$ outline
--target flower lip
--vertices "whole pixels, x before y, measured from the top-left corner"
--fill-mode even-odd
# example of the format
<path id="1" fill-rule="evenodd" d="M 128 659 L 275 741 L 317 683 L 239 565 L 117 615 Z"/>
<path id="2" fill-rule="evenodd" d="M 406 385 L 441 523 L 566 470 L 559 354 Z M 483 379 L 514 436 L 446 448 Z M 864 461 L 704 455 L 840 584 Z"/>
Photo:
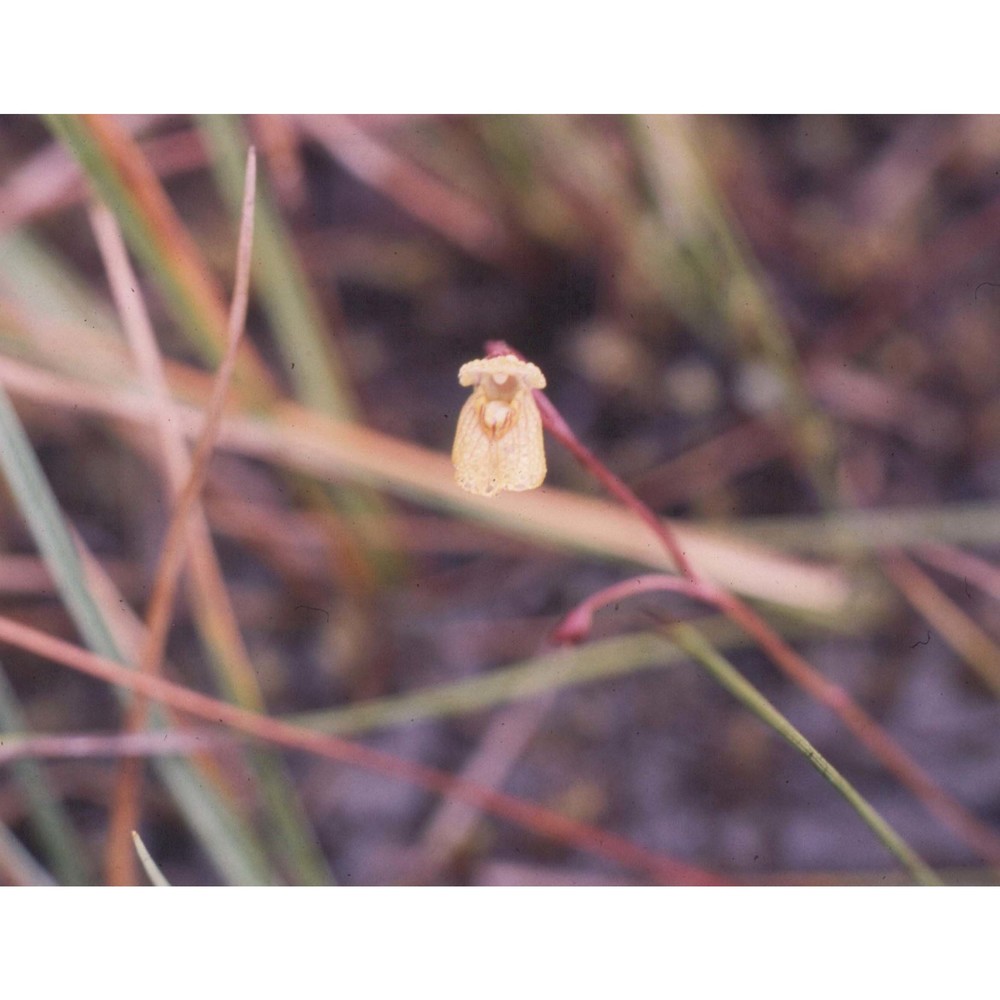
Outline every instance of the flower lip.
<path id="1" fill-rule="evenodd" d="M 494 357 L 479 359 L 463 364 L 459 372 L 459 383 L 464 386 L 476 385 L 489 375 L 512 376 L 517 379 L 522 386 L 529 389 L 543 388 L 546 384 L 545 376 L 537 366 L 512 355 L 501 355 Z M 506 379 L 500 379 L 501 383 Z"/>
<path id="2" fill-rule="evenodd" d="M 476 495 L 493 496 L 505 490 L 517 492 L 538 488 L 544 480 L 546 473 L 543 426 L 539 409 L 531 390 L 543 387 L 547 381 L 537 366 L 509 352 L 465 363 L 459 373 L 460 384 L 473 388 L 459 415 L 452 454 L 456 480 L 460 487 Z"/>

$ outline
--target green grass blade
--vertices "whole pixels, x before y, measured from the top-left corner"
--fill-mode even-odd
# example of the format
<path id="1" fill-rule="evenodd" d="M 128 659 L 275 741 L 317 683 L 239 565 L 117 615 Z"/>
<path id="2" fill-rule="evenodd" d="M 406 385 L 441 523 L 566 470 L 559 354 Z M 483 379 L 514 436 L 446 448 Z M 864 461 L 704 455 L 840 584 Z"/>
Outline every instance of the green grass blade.
<path id="1" fill-rule="evenodd" d="M 97 317 L 103 329 L 113 329 L 117 322 L 88 288 L 74 282 L 72 273 L 58 258 L 36 240 L 19 235 L 0 240 L 0 287 L 19 288 L 18 297 L 25 306 L 48 313 L 56 320 L 78 322 L 80 316 Z M 273 835 L 277 855 L 287 858 L 291 871 L 296 873 L 296 880 L 305 884 L 330 884 L 332 876 L 313 836 L 304 829 L 305 816 L 287 777 L 283 777 L 284 763 L 270 751 L 252 750 L 248 753 L 257 762 L 263 799 L 271 814 L 267 828 Z M 217 661 L 225 651 L 211 647 L 209 651 L 217 673 L 225 673 Z M 202 802 L 195 807 L 205 823 L 209 812 Z M 97 354 L 107 368 L 111 356 Z M 239 881 L 252 881 L 245 872 L 239 876 Z M 94 334 L 98 341 L 111 339 Z M 278 787 L 281 781 L 285 781 L 286 789 Z M 211 836 L 219 836 L 222 831 L 216 830 Z M 66 370 L 74 370 L 71 360 Z"/>
<path id="2" fill-rule="evenodd" d="M 182 330 L 205 361 L 214 366 L 221 358 L 227 334 L 227 316 L 222 294 L 196 245 L 182 225 L 139 148 L 114 120 L 102 116 L 50 115 L 44 118 L 52 133 L 67 145 L 121 226 L 128 243 L 159 284 L 164 300 Z M 244 345 L 234 379 L 260 403 L 273 395 L 268 372 L 251 345 Z"/>
<path id="3" fill-rule="evenodd" d="M 255 211 L 253 279 L 275 335 L 297 399 L 310 408 L 344 420 L 353 419 L 359 410 L 353 389 L 333 348 L 333 342 L 320 305 L 299 262 L 291 239 L 268 188 L 266 176 L 263 172 L 258 180 Z M 239 214 L 243 192 L 243 178 L 248 142 L 241 121 L 231 116 L 212 115 L 200 118 L 201 132 L 213 153 L 212 161 L 216 182 L 234 215 Z"/>
<path id="4" fill-rule="evenodd" d="M 267 314 L 297 400 L 311 410 L 339 420 L 350 421 L 358 418 L 359 408 L 357 397 L 335 349 L 335 341 L 299 258 L 291 236 L 269 188 L 265 171 L 258 178 L 255 214 L 255 234 L 253 272 L 254 287 Z M 383 580 L 397 577 L 402 569 L 398 554 L 386 550 L 384 527 L 378 526 L 377 518 L 387 513 L 387 505 L 375 490 L 359 485 L 338 487 L 329 493 L 337 507 L 353 520 L 366 550 L 366 557 Z M 239 216 L 242 195 L 243 169 L 249 141 L 237 117 L 214 115 L 201 118 L 201 131 L 212 152 L 213 169 L 218 187 L 234 215 Z M 313 494 L 321 505 L 329 502 L 322 491 Z"/>
<path id="5" fill-rule="evenodd" d="M 53 870 L 61 883 L 71 885 L 86 885 L 89 881 L 86 848 L 67 817 L 56 793 L 52 788 L 45 770 L 39 762 L 31 759 L 12 762 L 11 768 L 31 811 L 32 822 L 37 835 L 47 854 Z M 26 733 L 28 729 L 26 718 L 4 669 L 0 664 L 0 733 Z"/>
<path id="6" fill-rule="evenodd" d="M 87 590 L 73 541 L 64 524 L 62 514 L 24 430 L 6 392 L 0 389 L 0 464 L 22 515 L 25 519 L 66 606 L 85 641 L 90 648 L 112 658 L 120 659 L 111 633 Z"/>
<path id="7" fill-rule="evenodd" d="M 686 661 L 686 656 L 673 645 L 665 642 L 659 632 L 639 632 L 590 642 L 580 646 L 561 648 L 479 676 L 424 688 L 413 693 L 371 699 L 348 707 L 296 715 L 290 721 L 328 733 L 344 736 L 355 735 L 394 726 L 488 710 L 519 700 L 582 684 L 598 682 L 648 668 L 670 666 Z M 699 627 L 715 642 L 727 648 L 744 648 L 752 643 L 744 631 L 719 616 L 702 620 Z M 815 629 L 806 623 L 789 621 L 782 630 L 784 635 L 815 634 Z"/>
<path id="8" fill-rule="evenodd" d="M 89 648 L 102 655 L 130 666 L 122 656 L 107 624 L 88 589 L 82 565 L 60 510 L 22 425 L 5 391 L 0 388 L 0 466 L 66 607 Z M 228 880 L 241 884 L 270 884 L 274 879 L 263 853 L 256 844 L 252 832 L 228 806 L 212 795 L 186 761 L 157 761 L 158 771 L 182 806 L 192 827 L 201 838 L 204 846 Z M 163 725 L 163 713 L 158 711 L 151 717 L 154 725 Z"/>
<path id="9" fill-rule="evenodd" d="M 835 437 L 831 421 L 812 399 L 805 382 L 794 338 L 769 292 L 760 267 L 696 147 L 697 120 L 680 117 L 650 115 L 632 120 L 635 146 L 650 182 L 661 218 L 661 243 L 673 247 L 676 255 L 694 262 L 691 286 L 706 303 L 709 316 L 694 328 L 706 331 L 716 326 L 712 319 L 722 318 L 740 358 L 776 377 L 782 389 L 776 401 L 824 508 L 836 509 L 838 498 L 835 473 Z M 664 280 L 663 288 L 677 287 L 680 283 Z"/>
<path id="10" fill-rule="evenodd" d="M 638 633 L 555 651 L 475 678 L 439 685 L 410 694 L 373 699 L 342 709 L 296 715 L 294 722 L 331 734 L 350 735 L 412 722 L 454 716 L 487 709 L 515 700 L 528 698 L 562 688 L 662 665 L 672 659 L 678 662 L 683 658 L 653 633 Z"/>
<path id="11" fill-rule="evenodd" d="M 666 632 L 674 642 L 700 664 L 728 691 L 758 718 L 777 733 L 804 756 L 813 767 L 841 794 L 880 841 L 906 868 L 917 882 L 926 885 L 941 885 L 939 878 L 903 839 L 811 743 L 692 626 L 683 624 L 669 627 Z"/>
<path id="12" fill-rule="evenodd" d="M 33 236 L 23 232 L 10 232 L 0 236 L 0 292 L 32 311 L 33 315 L 57 321 L 79 323 L 82 317 L 88 325 L 101 330 L 117 330 L 117 321 L 113 314 L 88 286 L 69 269 L 51 248 Z"/>
<path id="13" fill-rule="evenodd" d="M 260 748 L 249 748 L 248 759 L 256 774 L 263 804 L 270 827 L 268 839 L 276 855 L 285 861 L 297 885 L 332 885 L 335 879 L 318 844 L 318 840 L 281 755 L 275 750 Z"/>
<path id="14" fill-rule="evenodd" d="M 225 326 L 225 314 L 220 302 L 212 304 L 212 293 L 205 288 L 193 289 L 180 272 L 176 261 L 164 260 L 157 234 L 138 204 L 136 196 L 119 164 L 110 161 L 85 119 L 79 115 L 50 115 L 45 117 L 47 125 L 56 137 L 63 141 L 80 164 L 101 197 L 111 208 L 122 227 L 132 248 L 157 276 L 163 286 L 164 296 L 178 322 L 192 338 L 204 357 L 213 362 L 220 360 Z"/>
<path id="15" fill-rule="evenodd" d="M 964 544 L 989 546 L 1000 544 L 1000 504 L 975 502 L 927 507 L 914 506 L 877 509 L 842 511 L 827 515 L 748 518 L 728 523 L 727 527 L 758 539 L 765 544 L 776 545 L 792 551 L 848 557 L 866 553 L 874 549 L 920 545 L 934 541 L 960 545 Z"/>
<path id="16" fill-rule="evenodd" d="M 643 632 L 593 642 L 579 647 L 563 648 L 475 678 L 435 686 L 410 694 L 375 699 L 342 709 L 296 715 L 293 722 L 331 734 L 349 736 L 398 725 L 462 715 L 579 684 L 604 680 L 644 669 L 678 664 L 692 656 L 759 718 L 795 747 L 841 794 L 884 845 L 921 884 L 941 884 L 936 875 L 843 776 L 782 715 L 719 654 L 702 633 L 690 626 L 679 626 L 670 633 L 673 642 L 666 641 L 661 633 Z M 730 623 L 712 619 L 701 626 L 718 642 L 745 646 L 749 640 Z"/>

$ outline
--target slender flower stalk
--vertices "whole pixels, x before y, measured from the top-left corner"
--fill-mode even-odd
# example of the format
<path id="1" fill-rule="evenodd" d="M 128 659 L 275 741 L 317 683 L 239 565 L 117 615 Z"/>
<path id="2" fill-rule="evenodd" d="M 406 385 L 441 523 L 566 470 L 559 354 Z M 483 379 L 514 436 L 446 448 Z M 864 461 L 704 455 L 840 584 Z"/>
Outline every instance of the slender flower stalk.
<path id="1" fill-rule="evenodd" d="M 714 607 L 749 634 L 786 677 L 830 709 L 862 744 L 923 803 L 926 809 L 992 865 L 1000 867 L 1000 835 L 981 822 L 941 787 L 893 738 L 840 687 L 830 682 L 803 658 L 743 600 L 701 576 L 682 551 L 668 523 L 656 515 L 637 495 L 581 443 L 554 405 L 540 389 L 533 392 L 545 429 L 569 450 L 586 470 L 652 529 L 675 564 L 679 576 L 644 575 L 621 583 L 591 596 L 566 616 L 552 634 L 552 642 L 580 642 L 589 634 L 594 612 L 608 603 L 653 590 L 669 590 Z M 521 355 L 502 340 L 486 343 L 486 356 Z"/>

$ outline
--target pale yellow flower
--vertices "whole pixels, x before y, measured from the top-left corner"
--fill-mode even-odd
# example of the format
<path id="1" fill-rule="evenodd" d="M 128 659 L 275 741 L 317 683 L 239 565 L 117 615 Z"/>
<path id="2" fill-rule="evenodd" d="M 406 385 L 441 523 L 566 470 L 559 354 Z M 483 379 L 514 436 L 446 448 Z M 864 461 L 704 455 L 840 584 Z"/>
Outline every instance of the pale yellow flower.
<path id="1" fill-rule="evenodd" d="M 536 488 L 545 480 L 546 468 L 541 417 L 531 391 L 546 386 L 545 377 L 537 366 L 511 354 L 468 362 L 459 371 L 459 384 L 475 387 L 459 416 L 452 456 L 457 481 L 466 491 L 491 497 L 503 490 L 522 491 Z"/>

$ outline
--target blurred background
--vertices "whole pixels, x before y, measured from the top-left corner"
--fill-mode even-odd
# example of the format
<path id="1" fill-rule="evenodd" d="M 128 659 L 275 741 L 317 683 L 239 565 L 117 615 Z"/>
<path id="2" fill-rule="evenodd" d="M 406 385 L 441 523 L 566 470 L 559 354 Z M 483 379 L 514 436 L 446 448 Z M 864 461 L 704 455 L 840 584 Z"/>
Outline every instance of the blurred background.
<path id="1" fill-rule="evenodd" d="M 663 593 L 627 599 L 598 614 L 587 666 L 546 673 L 552 629 L 583 599 L 664 559 L 557 442 L 548 441 L 549 480 L 537 495 L 481 501 L 455 489 L 447 461 L 463 391 L 457 369 L 501 338 L 545 371 L 549 396 L 582 442 L 659 514 L 699 528 L 705 571 L 743 593 L 819 672 L 844 690 L 988 831 L 1000 823 L 1000 570 L 993 565 L 1000 540 L 1000 120 L 987 117 L 134 117 L 0 118 L 0 383 L 10 397 L 0 511 L 0 613 L 111 655 L 86 629 L 28 514 L 39 482 L 14 466 L 21 432 L 68 523 L 108 576 L 77 584 L 128 661 L 126 634 L 147 612 L 171 508 L 156 436 L 136 415 L 151 397 L 114 302 L 90 206 L 104 202 L 121 226 L 177 405 L 203 408 L 219 357 L 234 270 L 245 150 L 254 143 L 260 168 L 248 336 L 202 499 L 220 574 L 192 567 L 176 605 L 164 673 L 173 680 L 477 781 L 728 880 L 758 884 L 905 881 L 899 865 L 823 778 L 696 664 L 665 649 L 656 631 L 663 619 L 697 618 L 736 665 L 947 881 L 996 882 L 996 859 L 940 821 L 817 700 L 789 682 L 766 655 L 703 608 Z M 263 883 L 638 884 L 651 876 L 392 778 L 299 753 L 261 751 L 215 733 L 210 751 L 181 747 L 148 762 L 138 830 L 166 877 L 175 884 Z M 6 645 L 0 649 L 0 881 L 102 882 L 121 753 L 84 741 L 45 746 L 39 735 L 115 735 L 124 713 L 111 689 Z"/>

